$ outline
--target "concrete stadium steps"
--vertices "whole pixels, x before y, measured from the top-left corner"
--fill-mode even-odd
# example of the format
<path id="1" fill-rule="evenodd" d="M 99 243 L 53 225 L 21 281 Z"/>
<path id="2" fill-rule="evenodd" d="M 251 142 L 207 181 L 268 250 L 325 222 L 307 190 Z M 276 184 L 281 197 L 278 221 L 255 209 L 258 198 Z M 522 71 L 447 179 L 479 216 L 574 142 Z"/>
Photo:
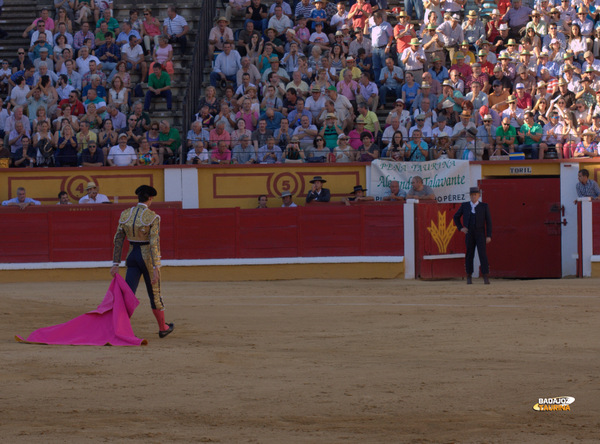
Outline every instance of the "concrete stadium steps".
<path id="1" fill-rule="evenodd" d="M 162 98 L 153 99 L 150 107 L 152 120 L 166 120 L 174 127 L 181 131 L 183 127 L 183 102 L 186 92 L 190 70 L 189 66 L 193 57 L 191 53 L 197 34 L 197 20 L 201 11 L 201 5 L 199 0 L 197 3 L 176 3 L 179 14 L 185 17 L 190 29 L 188 36 L 188 54 L 180 56 L 180 44 L 173 44 L 175 73 L 171 77 L 172 81 L 171 86 L 173 97 L 173 106 L 171 111 L 167 111 L 166 100 Z M 148 6 L 161 23 L 167 16 L 167 8 L 173 3 L 158 2 L 132 3 L 114 2 L 114 15 L 120 22 L 129 17 L 129 9 L 138 9 L 140 18 L 143 18 L 143 9 Z M 139 74 L 132 74 L 132 84 L 138 84 L 140 79 Z M 141 83 L 144 93 L 147 91 L 147 83 Z M 150 56 L 145 56 L 149 67 L 152 60 Z M 134 100 L 143 100 L 145 98 L 134 98 Z"/>
<path id="2" fill-rule="evenodd" d="M 2 8 L 2 16 L 0 19 L 0 28 L 8 33 L 8 38 L 0 39 L 0 58 L 11 62 L 17 57 L 16 53 L 18 48 L 22 48 L 28 49 L 30 45 L 30 39 L 21 37 L 23 32 L 35 19 L 39 14 L 42 8 L 27 6 L 16 0 L 8 0 Z"/>

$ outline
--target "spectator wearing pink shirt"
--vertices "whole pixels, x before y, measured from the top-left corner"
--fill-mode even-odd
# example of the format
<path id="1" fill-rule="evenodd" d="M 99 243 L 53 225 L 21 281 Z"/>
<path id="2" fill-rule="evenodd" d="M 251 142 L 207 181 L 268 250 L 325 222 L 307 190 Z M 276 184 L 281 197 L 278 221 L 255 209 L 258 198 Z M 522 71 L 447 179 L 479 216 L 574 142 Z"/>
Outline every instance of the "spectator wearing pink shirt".
<path id="1" fill-rule="evenodd" d="M 219 121 L 214 129 L 210 131 L 209 135 L 210 139 L 210 146 L 214 148 L 221 142 L 226 142 L 228 149 L 231 145 L 231 137 L 229 133 L 225 129 L 225 121 Z"/>
<path id="2" fill-rule="evenodd" d="M 231 164 L 231 152 L 228 148 L 227 142 L 221 141 L 210 153 L 210 163 L 215 164 Z"/>
<path id="3" fill-rule="evenodd" d="M 345 70 L 343 75 L 343 79 L 337 83 L 337 92 L 345 97 L 351 102 L 354 107 L 356 107 L 356 103 L 358 91 L 358 83 L 352 79 L 352 72 L 349 70 Z"/>
<path id="4" fill-rule="evenodd" d="M 246 129 L 250 131 L 254 131 L 257 127 L 259 115 L 258 111 L 253 111 L 251 108 L 252 104 L 249 99 L 245 99 L 242 103 L 242 108 L 237 112 L 236 116 L 236 120 L 241 118 L 245 121 L 246 125 Z"/>

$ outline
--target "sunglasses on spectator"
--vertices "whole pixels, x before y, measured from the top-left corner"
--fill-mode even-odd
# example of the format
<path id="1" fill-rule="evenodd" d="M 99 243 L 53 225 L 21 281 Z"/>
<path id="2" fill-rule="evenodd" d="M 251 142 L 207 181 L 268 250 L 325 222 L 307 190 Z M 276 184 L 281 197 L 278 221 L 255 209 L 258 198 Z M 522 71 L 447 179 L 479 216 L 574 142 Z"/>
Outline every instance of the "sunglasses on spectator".
<path id="1" fill-rule="evenodd" d="M 18 52 L 18 55 L 23 55 L 26 53 L 22 52 Z"/>

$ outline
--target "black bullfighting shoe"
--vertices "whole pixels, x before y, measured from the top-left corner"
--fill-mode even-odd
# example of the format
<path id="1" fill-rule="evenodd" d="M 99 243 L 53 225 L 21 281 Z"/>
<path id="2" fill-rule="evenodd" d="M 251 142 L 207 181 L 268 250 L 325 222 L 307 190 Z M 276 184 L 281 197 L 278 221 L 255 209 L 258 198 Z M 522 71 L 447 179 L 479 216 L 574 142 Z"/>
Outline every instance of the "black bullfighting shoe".
<path id="1" fill-rule="evenodd" d="M 169 329 L 161 331 L 158 332 L 160 338 L 163 338 L 169 335 L 174 329 L 174 323 L 170 323 L 166 325 L 170 326 L 169 327 Z"/>

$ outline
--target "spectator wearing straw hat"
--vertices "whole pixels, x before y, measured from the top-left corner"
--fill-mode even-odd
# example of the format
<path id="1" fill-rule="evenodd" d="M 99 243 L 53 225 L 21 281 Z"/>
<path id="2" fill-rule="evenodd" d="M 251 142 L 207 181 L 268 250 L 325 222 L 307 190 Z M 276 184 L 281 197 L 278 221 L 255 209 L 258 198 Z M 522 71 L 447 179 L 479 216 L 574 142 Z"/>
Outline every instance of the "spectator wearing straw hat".
<path id="1" fill-rule="evenodd" d="M 410 23 L 410 18 L 408 14 L 404 11 L 400 11 L 398 15 L 398 22 L 394 29 L 394 36 L 396 43 L 396 48 L 399 55 L 409 46 L 411 39 L 417 37 L 417 34 L 412 23 Z"/>
<path id="2" fill-rule="evenodd" d="M 516 96 L 510 95 L 507 99 L 508 107 L 501 114 L 503 118 L 508 117 L 510 120 L 511 126 L 518 128 L 523 124 L 524 120 L 524 110 L 518 107 L 516 102 L 517 102 Z"/>
<path id="3" fill-rule="evenodd" d="M 431 22 L 427 26 L 423 34 L 421 43 L 427 59 L 430 67 L 432 62 L 433 64 L 435 58 L 439 58 L 443 62 L 442 58 L 446 56 L 443 50 L 443 44 L 437 31 L 437 26 Z"/>
<path id="4" fill-rule="evenodd" d="M 422 79 L 424 64 L 426 61 L 425 53 L 418 38 L 413 38 L 410 42 L 410 46 L 403 51 L 400 58 L 405 68 L 405 72 L 412 72 L 416 82 L 420 84 Z"/>
<path id="5" fill-rule="evenodd" d="M 281 207 L 286 208 L 290 208 L 297 207 L 297 206 L 293 201 L 293 196 L 291 192 L 289 191 L 284 191 L 281 195 L 282 203 Z"/>
<path id="6" fill-rule="evenodd" d="M 431 84 L 425 81 L 425 78 L 423 78 L 423 82 L 420 84 L 420 88 L 419 92 L 413 101 L 412 106 L 413 115 L 417 109 L 421 107 L 421 102 L 425 99 L 429 99 L 429 102 L 432 108 L 433 107 L 437 106 L 437 95 L 432 92 Z M 429 75 L 429 73 L 424 73 L 424 75 Z"/>
<path id="7" fill-rule="evenodd" d="M 98 192 L 99 189 L 97 184 L 94 182 L 88 182 L 86 189 L 86 194 L 79 200 L 79 204 L 94 204 L 111 203 L 107 196 Z"/>
<path id="8" fill-rule="evenodd" d="M 441 85 L 444 81 L 449 79 L 449 73 L 447 69 L 443 64 L 441 57 L 434 56 L 431 60 L 432 65 L 428 72 L 432 77 L 432 79 L 437 80 Z"/>
<path id="9" fill-rule="evenodd" d="M 453 127 L 453 131 L 452 140 L 456 140 L 465 139 L 466 137 L 467 130 L 472 129 L 476 130 L 476 124 L 471 120 L 472 114 L 468 111 L 464 109 L 460 115 L 460 121 Z"/>
<path id="10" fill-rule="evenodd" d="M 234 42 L 234 38 L 233 31 L 229 26 L 229 20 L 225 17 L 222 16 L 217 19 L 216 25 L 210 30 L 208 40 L 208 47 L 209 51 L 208 58 L 212 61 L 215 49 L 223 52 L 224 47 L 223 46 L 225 42 L 230 42 L 233 46 Z"/>
<path id="11" fill-rule="evenodd" d="M 464 38 L 471 46 L 478 48 L 483 40 L 485 40 L 486 35 L 485 28 L 484 24 L 478 18 L 477 14 L 474 10 L 470 10 L 466 16 L 467 20 L 462 23 Z"/>

